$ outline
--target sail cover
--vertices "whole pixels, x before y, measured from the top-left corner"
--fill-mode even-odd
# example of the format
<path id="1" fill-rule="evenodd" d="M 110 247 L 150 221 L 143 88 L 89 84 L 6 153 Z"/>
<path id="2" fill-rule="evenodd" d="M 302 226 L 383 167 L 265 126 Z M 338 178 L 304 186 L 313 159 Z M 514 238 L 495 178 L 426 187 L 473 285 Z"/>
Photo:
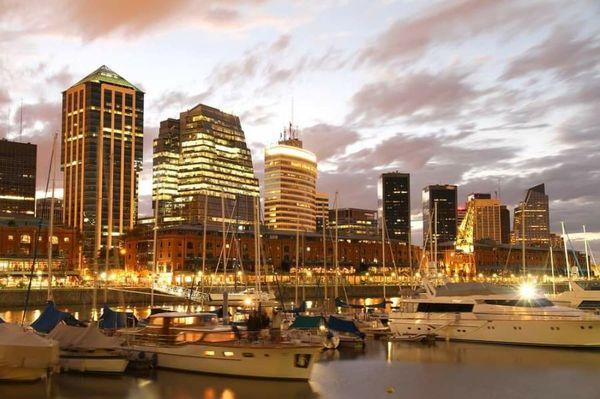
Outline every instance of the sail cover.
<path id="1" fill-rule="evenodd" d="M 88 350 L 101 349 L 114 349 L 120 347 L 123 341 L 117 337 L 109 337 L 102 333 L 97 326 L 91 324 L 87 327 L 77 327 L 60 324 L 47 335 L 50 338 L 58 341 L 61 349 L 84 349 Z"/>
<path id="2" fill-rule="evenodd" d="M 138 321 L 132 312 L 116 311 L 112 310 L 109 306 L 105 304 L 102 309 L 102 314 L 99 319 L 99 327 L 102 329 L 117 329 L 135 326 Z"/>
<path id="3" fill-rule="evenodd" d="M 57 309 L 53 301 L 49 301 L 41 314 L 31 325 L 32 328 L 38 332 L 43 333 L 48 333 L 60 323 L 63 322 L 68 325 L 75 326 L 85 325 L 68 312 L 61 311 Z"/>
<path id="4" fill-rule="evenodd" d="M 0 365 L 11 367 L 29 367 L 36 368 L 40 367 L 45 368 L 58 363 L 59 351 L 57 342 L 53 340 L 42 337 L 30 330 L 26 330 L 19 325 L 11 323 L 0 324 Z"/>
<path id="5" fill-rule="evenodd" d="M 289 329 L 315 329 L 319 327 L 324 324 L 324 320 L 322 316 L 308 316 L 298 315 L 294 320 Z"/>
<path id="6" fill-rule="evenodd" d="M 330 316 L 328 320 L 328 325 L 329 329 L 335 331 L 339 332 L 343 332 L 353 334 L 361 338 L 364 338 L 364 334 L 359 331 L 359 330 L 353 321 L 334 316 Z"/>

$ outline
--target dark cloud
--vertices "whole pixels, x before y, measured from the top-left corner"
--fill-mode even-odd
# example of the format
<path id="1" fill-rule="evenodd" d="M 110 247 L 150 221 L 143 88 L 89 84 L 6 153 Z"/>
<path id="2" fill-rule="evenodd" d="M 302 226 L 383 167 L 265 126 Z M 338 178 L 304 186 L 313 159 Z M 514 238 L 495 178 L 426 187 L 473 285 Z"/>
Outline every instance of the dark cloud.
<path id="1" fill-rule="evenodd" d="M 600 65 L 600 45 L 597 37 L 591 37 L 578 38 L 576 32 L 560 26 L 543 42 L 525 51 L 523 55 L 517 58 L 509 64 L 503 76 L 504 79 L 512 79 L 522 77 L 534 73 L 549 71 L 553 72 L 559 77 L 563 79 L 573 78 Z"/>
<path id="2" fill-rule="evenodd" d="M 418 57 L 422 55 L 433 46 L 468 38 L 481 34 L 488 34 L 496 29 L 512 32 L 515 27 L 519 27 L 519 33 L 538 26 L 549 19 L 557 5 L 547 2 L 513 2 L 489 0 L 465 0 L 460 1 L 441 3 L 441 8 L 437 2 L 435 7 L 430 7 L 416 17 L 408 19 L 402 17 L 397 20 L 358 54 L 358 63 L 383 64 L 398 60 L 404 60 L 410 57 Z"/>
<path id="3" fill-rule="evenodd" d="M 433 120 L 439 120 L 450 119 L 458 117 L 465 106 L 482 94 L 466 81 L 467 75 L 453 72 L 435 75 L 423 72 L 407 75 L 391 80 L 385 80 L 365 85 L 355 93 L 351 100 L 353 108 L 348 117 L 350 121 L 356 122 L 361 121 L 367 125 L 376 124 L 382 120 L 387 120 L 404 117 L 415 123 L 421 123 Z"/>

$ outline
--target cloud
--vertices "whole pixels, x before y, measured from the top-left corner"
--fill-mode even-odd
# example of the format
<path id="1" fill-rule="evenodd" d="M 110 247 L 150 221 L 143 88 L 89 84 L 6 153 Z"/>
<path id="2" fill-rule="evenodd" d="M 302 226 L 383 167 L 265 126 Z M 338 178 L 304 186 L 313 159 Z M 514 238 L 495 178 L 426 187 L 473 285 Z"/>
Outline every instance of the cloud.
<path id="1" fill-rule="evenodd" d="M 554 5 L 548 2 L 506 2 L 491 0 L 466 0 L 446 3 L 437 3 L 412 19 L 401 17 L 382 33 L 370 42 L 358 55 L 358 63 L 383 64 L 398 60 L 422 56 L 427 50 L 436 45 L 473 37 L 480 34 L 488 34 L 499 27 L 509 32 L 516 27 L 520 27 L 520 33 L 539 25 L 548 18 Z"/>
<path id="2" fill-rule="evenodd" d="M 382 120 L 387 120 L 402 117 L 408 118 L 417 123 L 422 123 L 427 121 L 457 118 L 467 104 L 478 97 L 481 93 L 466 82 L 467 75 L 463 73 L 450 72 L 438 75 L 421 72 L 403 76 L 392 80 L 384 80 L 373 83 L 367 84 L 354 94 L 351 101 L 353 107 L 348 117 L 353 121 L 362 121 L 368 124 L 375 124 Z"/>
<path id="3" fill-rule="evenodd" d="M 503 79 L 514 79 L 536 73 L 548 71 L 554 72 L 559 77 L 563 79 L 574 78 L 585 72 L 592 70 L 600 65 L 600 45 L 597 37 L 590 36 L 583 38 L 577 38 L 576 32 L 561 26 L 556 29 L 545 41 L 527 50 L 509 64 L 506 71 L 503 75 Z"/>
<path id="4" fill-rule="evenodd" d="M 344 127 L 331 125 L 323 123 L 320 123 L 303 129 L 300 136 L 303 142 L 303 147 L 316 153 L 319 162 L 324 162 L 329 161 L 336 157 L 345 154 L 347 147 L 359 140 L 359 135 L 356 131 L 348 129 Z"/>

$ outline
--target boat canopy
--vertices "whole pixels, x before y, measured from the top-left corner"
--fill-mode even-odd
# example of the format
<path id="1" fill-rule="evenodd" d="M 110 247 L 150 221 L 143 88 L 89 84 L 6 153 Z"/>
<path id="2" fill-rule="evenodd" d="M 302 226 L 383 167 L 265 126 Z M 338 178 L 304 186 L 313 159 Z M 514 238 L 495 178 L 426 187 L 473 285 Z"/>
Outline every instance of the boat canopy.
<path id="1" fill-rule="evenodd" d="M 318 328 L 326 322 L 322 316 L 310 316 L 298 315 L 294 320 L 292 324 L 290 325 L 290 329 L 296 328 L 297 329 L 314 329 Z"/>
<path id="2" fill-rule="evenodd" d="M 365 336 L 357 327 L 353 321 L 331 315 L 328 320 L 328 328 L 333 331 L 349 333 L 353 334 L 363 339 Z"/>
<path id="3" fill-rule="evenodd" d="M 136 326 L 138 321 L 133 312 L 121 311 L 115 311 L 110 308 L 107 304 L 104 304 L 102 310 L 102 314 L 99 319 L 99 327 L 102 329 L 117 329 Z"/>
<path id="4" fill-rule="evenodd" d="M 87 327 L 77 327 L 60 324 L 48 334 L 48 338 L 58 341 L 61 349 L 83 349 L 87 350 L 102 349 L 114 349 L 121 346 L 123 340 L 115 336 L 109 337 L 102 333 L 97 326 L 91 324 Z"/>
<path id="5" fill-rule="evenodd" d="M 53 301 L 49 301 L 41 314 L 31 325 L 32 328 L 38 332 L 43 333 L 48 333 L 56 327 L 59 323 L 63 322 L 68 325 L 73 326 L 85 326 L 85 324 L 78 320 L 72 315 L 70 313 L 58 310 Z"/>

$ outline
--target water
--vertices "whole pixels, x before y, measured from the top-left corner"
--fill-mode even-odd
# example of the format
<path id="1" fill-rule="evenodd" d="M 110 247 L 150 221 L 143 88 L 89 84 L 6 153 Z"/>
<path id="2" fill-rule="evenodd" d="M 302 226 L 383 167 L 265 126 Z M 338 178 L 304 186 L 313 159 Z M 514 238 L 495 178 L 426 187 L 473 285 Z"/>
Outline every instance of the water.
<path id="1" fill-rule="evenodd" d="M 42 382 L 31 384 L 0 384 L 0 399 L 30 399 L 41 398 L 64 399 L 93 399 L 97 398 L 126 399 L 148 399 L 171 398 L 177 399 L 312 398 L 366 398 L 370 399 L 389 398 L 528 398 L 600 398 L 600 351 L 572 350 L 439 342 L 432 346 L 402 342 L 392 343 L 370 340 L 365 350 L 344 349 L 324 352 L 320 361 L 316 364 L 311 382 L 293 382 L 232 378 L 163 370 L 158 370 L 146 375 L 129 375 L 113 377 L 76 374 L 62 374 L 54 376 L 49 384 Z M 15 311 L 8 313 L 10 317 L 21 318 L 21 313 Z M 141 317 L 147 309 L 143 307 L 136 309 Z M 79 311 L 83 317 L 83 311 L 72 306 L 71 311 Z M 0 317 L 6 317 L 6 311 L 0 310 Z M 35 309 L 27 318 L 34 315 Z"/>

